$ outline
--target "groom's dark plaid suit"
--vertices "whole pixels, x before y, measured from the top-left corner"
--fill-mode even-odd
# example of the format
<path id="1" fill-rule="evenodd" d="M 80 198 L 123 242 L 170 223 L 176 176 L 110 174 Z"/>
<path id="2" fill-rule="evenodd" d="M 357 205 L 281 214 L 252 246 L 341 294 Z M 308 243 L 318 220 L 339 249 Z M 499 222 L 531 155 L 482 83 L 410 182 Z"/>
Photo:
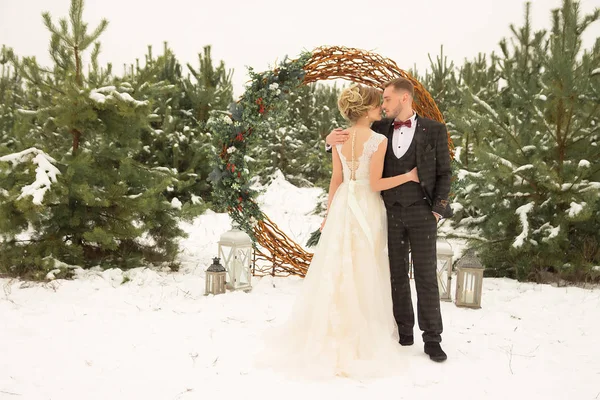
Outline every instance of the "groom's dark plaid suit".
<path id="1" fill-rule="evenodd" d="M 409 268 L 409 245 L 411 250 L 418 303 L 417 306 L 419 327 L 423 332 L 423 342 L 441 342 L 442 324 L 437 276 L 436 244 L 437 234 L 437 224 L 432 210 L 446 218 L 453 216 L 448 201 L 450 187 L 451 171 L 446 129 L 443 124 L 423 117 L 418 117 L 413 143 L 407 153 L 398 160 L 392 149 L 393 123 L 392 119 L 384 119 L 373 124 L 372 129 L 388 138 L 388 150 L 385 157 L 383 176 L 389 177 L 408 172 L 417 166 L 420 184 L 410 183 L 382 192 L 388 215 L 388 241 L 394 314 L 400 333 L 406 335 L 413 335 L 414 316 L 408 272 Z"/>

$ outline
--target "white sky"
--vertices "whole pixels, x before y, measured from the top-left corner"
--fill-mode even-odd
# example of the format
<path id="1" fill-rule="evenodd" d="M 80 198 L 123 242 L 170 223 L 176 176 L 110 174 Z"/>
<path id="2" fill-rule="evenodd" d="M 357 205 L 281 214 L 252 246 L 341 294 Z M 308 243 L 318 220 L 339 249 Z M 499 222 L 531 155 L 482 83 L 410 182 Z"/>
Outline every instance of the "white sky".
<path id="1" fill-rule="evenodd" d="M 111 61 L 117 73 L 121 73 L 123 63 L 133 63 L 136 57 L 143 60 L 148 44 L 152 44 L 156 55 L 162 51 L 163 41 L 167 41 L 183 65 L 187 62 L 197 65 L 197 55 L 207 43 L 213 45 L 213 59 L 225 61 L 227 68 L 235 68 L 234 83 L 236 95 L 241 94 L 243 85 L 247 80 L 246 66 L 252 66 L 257 70 L 264 70 L 285 56 L 296 57 L 303 49 L 310 50 L 321 45 L 342 45 L 375 51 L 396 61 L 401 68 L 408 69 L 416 65 L 421 74 L 429 67 L 428 54 L 435 58 L 443 44 L 448 58 L 457 64 L 482 52 L 487 53 L 499 49 L 498 40 L 510 34 L 509 24 L 521 25 L 524 15 L 524 0 L 382 0 L 375 2 L 352 0 L 232 0 L 226 1 L 182 0 L 87 0 L 84 18 L 93 29 L 101 18 L 109 19 L 109 27 L 101 39 L 103 49 L 100 61 L 104 63 Z M 47 52 L 50 37 L 42 22 L 41 12 L 50 11 L 54 19 L 68 15 L 70 0 L 0 0 L 0 43 L 14 48 L 18 55 L 35 55 L 44 65 L 50 62 Z M 550 28 L 550 10 L 561 5 L 561 0 L 532 0 L 532 21 L 535 29 Z M 588 49 L 600 33 L 600 25 L 598 21 L 586 34 L 584 44 Z M 600 5 L 600 0 L 581 0 L 583 12 L 589 12 Z"/>

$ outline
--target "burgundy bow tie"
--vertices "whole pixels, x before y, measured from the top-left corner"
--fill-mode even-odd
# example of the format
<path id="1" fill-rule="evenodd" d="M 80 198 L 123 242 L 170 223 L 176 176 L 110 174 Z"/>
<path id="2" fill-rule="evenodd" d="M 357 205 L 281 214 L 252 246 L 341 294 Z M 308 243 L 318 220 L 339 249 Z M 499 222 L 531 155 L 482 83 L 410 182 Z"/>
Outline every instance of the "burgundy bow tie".
<path id="1" fill-rule="evenodd" d="M 394 121 L 394 129 L 398 129 L 402 127 L 403 126 L 405 126 L 409 128 L 412 126 L 412 122 L 409 118 L 409 120 L 403 121 Z"/>

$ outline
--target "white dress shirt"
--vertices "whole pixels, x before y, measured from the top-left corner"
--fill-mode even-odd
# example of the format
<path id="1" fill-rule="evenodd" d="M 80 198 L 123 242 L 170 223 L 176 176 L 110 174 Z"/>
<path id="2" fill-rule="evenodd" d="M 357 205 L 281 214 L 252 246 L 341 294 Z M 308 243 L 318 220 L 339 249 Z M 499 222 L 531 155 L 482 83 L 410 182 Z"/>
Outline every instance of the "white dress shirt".
<path id="1" fill-rule="evenodd" d="M 416 112 L 410 118 L 411 123 L 411 127 L 403 126 L 399 128 L 394 130 L 392 140 L 392 146 L 395 156 L 399 159 L 406 153 L 410 146 L 413 140 L 416 128 Z"/>

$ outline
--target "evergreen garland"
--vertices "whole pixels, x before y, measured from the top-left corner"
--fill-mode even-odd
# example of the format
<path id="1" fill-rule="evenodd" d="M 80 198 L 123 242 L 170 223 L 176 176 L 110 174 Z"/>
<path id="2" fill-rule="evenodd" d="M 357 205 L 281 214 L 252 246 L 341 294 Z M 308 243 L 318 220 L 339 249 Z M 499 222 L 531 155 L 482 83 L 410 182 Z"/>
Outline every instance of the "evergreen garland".
<path id="1" fill-rule="evenodd" d="M 213 195 L 216 203 L 227 209 L 235 223 L 255 240 L 254 229 L 257 222 L 264 219 L 263 214 L 255 200 L 257 193 L 250 188 L 250 175 L 247 163 L 246 153 L 253 136 L 263 134 L 268 128 L 267 113 L 285 112 L 281 106 L 285 98 L 302 83 L 305 73 L 303 68 L 312 55 L 306 51 L 298 59 L 292 60 L 287 58 L 272 70 L 259 73 L 250 68 L 249 73 L 251 81 L 240 101 L 231 105 L 229 114 L 209 120 L 209 128 L 215 137 L 219 154 L 216 155 L 215 167 L 209 176 L 213 186 Z"/>

